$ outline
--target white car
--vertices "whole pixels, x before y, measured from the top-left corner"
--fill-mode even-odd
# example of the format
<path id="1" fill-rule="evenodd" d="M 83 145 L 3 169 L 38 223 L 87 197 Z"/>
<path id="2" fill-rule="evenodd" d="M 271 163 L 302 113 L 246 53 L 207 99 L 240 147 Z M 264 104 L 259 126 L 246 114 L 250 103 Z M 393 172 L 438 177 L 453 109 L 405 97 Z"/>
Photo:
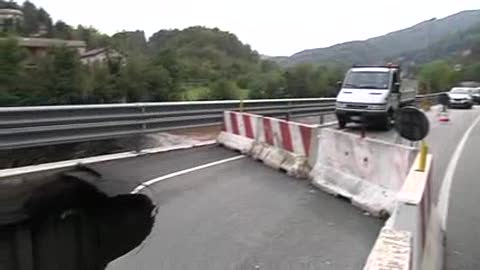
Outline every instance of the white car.
<path id="1" fill-rule="evenodd" d="M 472 88 L 460 87 L 453 87 L 448 94 L 449 98 L 449 107 L 453 108 L 458 107 L 471 109 L 473 106 Z"/>

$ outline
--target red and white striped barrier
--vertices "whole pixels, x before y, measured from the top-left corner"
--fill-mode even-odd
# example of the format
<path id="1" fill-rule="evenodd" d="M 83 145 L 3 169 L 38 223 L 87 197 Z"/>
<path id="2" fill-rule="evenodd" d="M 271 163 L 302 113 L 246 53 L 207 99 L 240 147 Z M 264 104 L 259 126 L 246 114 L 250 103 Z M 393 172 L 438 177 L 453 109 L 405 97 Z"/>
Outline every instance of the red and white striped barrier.
<path id="1" fill-rule="evenodd" d="M 253 139 L 257 136 L 258 122 L 262 117 L 258 115 L 255 115 L 247 113 L 242 113 L 230 111 L 225 111 L 224 114 L 223 131 L 244 137 L 248 138 Z"/>
<path id="2" fill-rule="evenodd" d="M 311 152 L 312 138 L 314 137 L 315 133 L 318 128 L 314 126 L 291 122 L 279 119 L 264 117 L 262 120 L 260 131 L 261 131 L 258 135 L 258 141 L 263 142 L 275 147 L 303 156 L 309 157 Z"/>
<path id="3" fill-rule="evenodd" d="M 262 117 L 258 115 L 249 114 L 230 111 L 225 111 L 223 124 L 222 131 L 217 139 L 218 142 L 230 148 L 238 150 L 245 154 L 249 153 L 257 136 L 258 132 L 259 123 Z"/>
<path id="4" fill-rule="evenodd" d="M 307 175 L 309 170 L 309 162 L 315 155 L 316 137 L 318 126 L 302 124 L 269 117 L 264 117 L 247 113 L 225 111 L 223 129 L 217 140 L 221 143 L 230 148 L 240 150 L 241 152 L 251 154 L 254 158 L 262 160 L 268 165 L 277 168 L 285 169 L 288 173 L 303 177 Z"/>
<path id="5" fill-rule="evenodd" d="M 302 124 L 269 117 L 264 117 L 247 113 L 242 113 L 227 111 L 224 114 L 224 126 L 223 131 L 255 140 L 257 142 L 262 142 L 281 149 L 304 156 L 309 156 L 311 152 L 312 140 L 318 127 L 313 125 Z"/>

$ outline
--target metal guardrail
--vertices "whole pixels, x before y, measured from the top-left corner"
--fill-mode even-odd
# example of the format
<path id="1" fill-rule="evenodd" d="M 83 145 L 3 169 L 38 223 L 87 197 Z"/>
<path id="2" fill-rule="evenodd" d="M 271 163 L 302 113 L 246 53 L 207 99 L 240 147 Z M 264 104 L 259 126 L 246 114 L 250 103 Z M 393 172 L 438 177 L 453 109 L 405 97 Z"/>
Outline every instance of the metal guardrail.
<path id="1" fill-rule="evenodd" d="M 445 94 L 445 92 L 442 92 L 438 93 L 429 94 L 421 95 L 417 95 L 416 97 L 416 101 L 417 103 L 421 101 L 422 100 L 426 99 L 432 103 L 433 104 L 434 104 L 438 103 L 438 99 L 440 95 Z"/>
<path id="2" fill-rule="evenodd" d="M 210 126 L 221 124 L 224 110 L 237 110 L 241 108 L 247 112 L 276 117 L 296 117 L 333 114 L 335 106 L 335 98 L 305 98 L 303 99 L 288 99 L 211 101 L 189 102 L 137 103 L 129 104 L 87 105 L 53 106 L 19 107 L 8 107 L 0 108 L 0 150 L 21 148 L 66 143 L 108 139 L 178 129 Z M 435 100 L 438 94 L 417 96 L 417 101 L 426 98 Z"/>
<path id="3" fill-rule="evenodd" d="M 221 124 L 224 110 L 239 110 L 241 106 L 244 111 L 276 117 L 320 115 L 318 114 L 333 112 L 335 104 L 335 98 L 307 98 L 300 99 L 244 100 L 189 102 L 138 103 L 128 104 L 90 105 L 18 107 L 12 107 L 0 108 L 0 150 L 39 146 L 64 143 L 98 140 L 178 129 L 209 126 Z"/>

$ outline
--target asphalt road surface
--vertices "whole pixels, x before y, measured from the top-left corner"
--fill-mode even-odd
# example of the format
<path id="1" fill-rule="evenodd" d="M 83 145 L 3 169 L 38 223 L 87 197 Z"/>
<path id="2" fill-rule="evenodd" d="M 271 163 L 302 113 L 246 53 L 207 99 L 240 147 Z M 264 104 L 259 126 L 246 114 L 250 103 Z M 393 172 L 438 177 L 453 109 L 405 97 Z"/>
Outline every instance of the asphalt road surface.
<path id="1" fill-rule="evenodd" d="M 142 246 L 110 264 L 108 269 L 359 269 L 364 264 L 383 222 L 366 215 L 347 202 L 323 193 L 309 185 L 307 181 L 297 180 L 247 157 L 177 176 L 154 184 L 146 192 L 153 195 L 158 205 L 158 212 L 152 233 Z M 240 154 L 215 146 L 211 146 L 190 150 L 178 151 L 99 165 L 95 167 L 106 177 L 137 183 L 200 165 L 233 157 Z"/>
<path id="2" fill-rule="evenodd" d="M 248 158 L 241 158 L 206 168 L 178 174 L 155 184 L 144 191 L 152 195 L 158 206 L 158 212 L 152 233 L 141 246 L 110 264 L 108 269 L 358 269 L 362 267 L 382 225 L 382 221 L 366 216 L 347 202 L 323 193 L 310 186 L 307 181 L 300 181 Z M 476 193 L 480 188 L 475 173 L 476 158 L 480 149 L 480 127 L 476 127 L 466 144 L 454 175 L 447 235 L 447 269 L 479 269 L 479 248 L 476 243 L 480 240 L 479 211 L 475 211 Z M 239 156 L 236 152 L 215 146 L 177 151 L 93 165 L 104 177 L 131 183 L 132 189 L 141 183 L 152 179 Z M 426 140 L 434 157 L 433 183 L 434 195 L 436 199 L 453 152 L 466 131 L 480 113 L 480 107 L 472 110 L 450 110 L 451 122 L 439 123 L 436 109 L 428 113 L 431 125 L 431 130 Z M 410 143 L 399 139 L 395 132 L 367 129 L 367 136 L 390 142 Z M 353 125 L 345 130 L 360 135 L 360 128 Z M 312 118 L 303 121 L 312 123 L 318 120 Z"/>
<path id="3" fill-rule="evenodd" d="M 480 174 L 479 160 L 480 154 L 480 125 L 477 121 L 470 133 L 466 135 L 463 148 L 461 148 L 458 160 L 454 169 L 451 183 L 449 207 L 448 208 L 446 237 L 447 241 L 446 258 L 446 270 L 469 270 L 480 269 L 480 210 L 479 206 Z"/>

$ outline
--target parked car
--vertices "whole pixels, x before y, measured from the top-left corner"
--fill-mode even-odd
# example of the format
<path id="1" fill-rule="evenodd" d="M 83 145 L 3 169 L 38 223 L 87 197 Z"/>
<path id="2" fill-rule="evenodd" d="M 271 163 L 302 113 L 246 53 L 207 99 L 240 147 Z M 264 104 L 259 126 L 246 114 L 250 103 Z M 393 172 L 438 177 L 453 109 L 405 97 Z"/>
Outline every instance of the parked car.
<path id="1" fill-rule="evenodd" d="M 472 88 L 460 87 L 453 87 L 448 94 L 449 98 L 449 107 L 452 108 L 466 108 L 471 109 L 473 106 Z"/>
<path id="2" fill-rule="evenodd" d="M 472 91 L 472 97 L 475 104 L 480 104 L 480 87 L 476 88 L 475 87 Z"/>

